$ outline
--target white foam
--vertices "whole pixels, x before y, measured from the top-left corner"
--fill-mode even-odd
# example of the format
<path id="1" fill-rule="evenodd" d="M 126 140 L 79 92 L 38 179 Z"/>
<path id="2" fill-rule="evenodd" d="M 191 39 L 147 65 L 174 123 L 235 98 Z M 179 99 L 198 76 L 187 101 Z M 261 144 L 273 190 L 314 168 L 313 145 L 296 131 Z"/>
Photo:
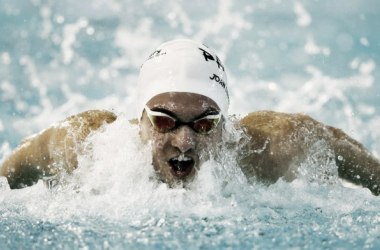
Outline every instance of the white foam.
<path id="1" fill-rule="evenodd" d="M 366 39 L 368 38 L 362 37 L 360 39 L 360 43 L 364 46 L 369 47 L 370 44 L 368 40 Z"/>
<path id="2" fill-rule="evenodd" d="M 86 28 L 88 25 L 88 20 L 85 18 L 80 18 L 74 23 L 65 25 L 63 32 L 63 40 L 61 44 L 61 48 L 63 56 L 63 62 L 64 64 L 68 64 L 71 62 L 74 55 L 74 51 L 72 48 L 73 43 L 76 41 L 76 36 L 80 30 Z"/>
<path id="3" fill-rule="evenodd" d="M 300 2 L 296 1 L 293 8 L 294 11 L 297 16 L 297 23 L 299 26 L 304 27 L 309 26 L 312 20 L 311 16 L 310 15 L 303 5 Z"/>
<path id="4" fill-rule="evenodd" d="M 0 149 L 0 166 L 4 160 L 11 154 L 12 150 L 8 142 L 2 142 Z"/>
<path id="5" fill-rule="evenodd" d="M 307 42 L 304 48 L 305 52 L 308 54 L 312 55 L 321 54 L 321 53 L 326 56 L 329 56 L 330 54 L 330 49 L 326 47 L 323 47 L 317 46 L 313 38 L 312 37 L 308 37 Z"/>
<path id="6" fill-rule="evenodd" d="M 3 52 L 1 55 L 1 60 L 3 64 L 8 65 L 12 62 L 11 61 L 10 54 L 7 52 Z"/>
<path id="7" fill-rule="evenodd" d="M 363 62 L 361 64 L 359 70 L 363 75 L 371 74 L 374 69 L 376 68 L 376 63 L 372 60 L 367 60 L 369 61 Z"/>

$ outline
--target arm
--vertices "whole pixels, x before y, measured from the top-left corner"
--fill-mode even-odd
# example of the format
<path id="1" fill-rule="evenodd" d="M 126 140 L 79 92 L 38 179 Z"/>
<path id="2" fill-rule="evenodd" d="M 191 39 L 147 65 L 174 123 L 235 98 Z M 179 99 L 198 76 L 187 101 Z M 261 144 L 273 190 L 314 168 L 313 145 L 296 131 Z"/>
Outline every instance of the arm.
<path id="1" fill-rule="evenodd" d="M 35 184 L 41 178 L 48 176 L 53 176 L 63 172 L 71 173 L 77 166 L 77 155 L 83 151 L 82 142 L 86 139 L 90 132 L 99 128 L 105 123 L 111 123 L 116 120 L 116 116 L 112 113 L 107 111 L 87 111 L 68 118 L 47 129 L 36 135 L 24 139 L 10 157 L 5 160 L 0 170 L 0 176 L 5 176 L 11 188 L 21 188 Z"/>
<path id="2" fill-rule="evenodd" d="M 300 114 L 291 114 L 279 113 L 271 111 L 259 111 L 250 114 L 243 118 L 239 123 L 249 137 L 240 155 L 239 165 L 248 178 L 255 177 L 259 180 L 268 183 L 274 183 L 280 178 L 291 182 L 296 177 L 298 166 L 305 160 L 309 152 L 309 148 L 316 142 L 323 139 L 331 148 L 335 156 L 335 160 L 338 170 L 339 177 L 355 184 L 360 185 L 369 189 L 376 195 L 380 195 L 380 162 L 367 151 L 362 144 L 353 139 L 339 129 L 325 125 L 317 121 L 306 115 Z"/>

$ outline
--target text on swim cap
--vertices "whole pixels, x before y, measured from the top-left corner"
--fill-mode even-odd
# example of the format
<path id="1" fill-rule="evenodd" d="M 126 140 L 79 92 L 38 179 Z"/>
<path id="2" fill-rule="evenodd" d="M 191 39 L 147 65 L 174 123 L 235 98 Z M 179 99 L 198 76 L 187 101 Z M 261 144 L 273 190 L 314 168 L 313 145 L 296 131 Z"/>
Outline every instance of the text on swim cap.
<path id="1" fill-rule="evenodd" d="M 218 75 L 214 74 L 212 75 L 214 76 L 210 77 L 211 80 L 215 80 L 218 83 L 225 89 L 227 96 L 227 97 L 229 101 L 229 96 L 227 88 L 224 82 Z"/>
<path id="2" fill-rule="evenodd" d="M 198 48 L 203 51 L 203 55 L 206 61 L 212 60 L 210 61 L 215 61 L 214 57 L 209 53 L 203 49 L 202 48 Z M 219 58 L 216 56 L 215 55 L 216 59 L 216 62 L 218 66 L 219 70 L 221 67 L 224 72 L 224 67 L 221 62 Z"/>
<path id="3" fill-rule="evenodd" d="M 211 80 L 215 80 L 217 82 L 224 88 L 225 88 L 225 84 L 223 80 L 221 79 L 220 78 L 220 77 L 215 74 L 214 73 L 212 77 L 210 77 Z"/>

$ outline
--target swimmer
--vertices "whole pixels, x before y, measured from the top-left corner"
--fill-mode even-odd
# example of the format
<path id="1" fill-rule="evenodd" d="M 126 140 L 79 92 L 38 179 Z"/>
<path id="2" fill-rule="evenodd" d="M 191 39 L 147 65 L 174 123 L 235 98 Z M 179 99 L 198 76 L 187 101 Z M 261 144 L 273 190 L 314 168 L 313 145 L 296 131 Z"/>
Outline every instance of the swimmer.
<path id="1" fill-rule="evenodd" d="M 171 187 L 191 183 L 204 162 L 217 157 L 225 130 L 224 126 L 228 118 L 229 97 L 226 71 L 219 58 L 207 47 L 194 41 L 181 39 L 168 42 L 163 44 L 151 54 L 141 67 L 138 83 L 137 119 L 130 121 L 139 124 L 141 141 L 152 145 L 152 164 L 158 179 Z M 271 111 L 256 111 L 235 122 L 235 126 L 243 130 L 247 139 L 243 147 L 238 147 L 239 141 L 234 145 L 239 151 L 238 163 L 248 180 L 256 180 L 269 184 L 274 183 L 281 178 L 290 182 L 296 178 L 300 166 L 308 157 L 313 148 L 321 142 L 332 154 L 337 166 L 340 178 L 369 189 L 376 195 L 380 195 L 380 163 L 362 145 L 338 129 L 321 123 L 304 114 L 288 114 Z M 114 122 L 118 117 L 109 111 L 91 110 L 67 118 L 36 135 L 24 139 L 13 153 L 4 162 L 0 170 L 0 176 L 5 176 L 11 189 L 28 187 L 43 179 L 59 176 L 62 172 L 72 174 L 78 166 L 77 156 L 84 153 L 83 143 L 91 131 L 96 131 L 105 124 Z"/>

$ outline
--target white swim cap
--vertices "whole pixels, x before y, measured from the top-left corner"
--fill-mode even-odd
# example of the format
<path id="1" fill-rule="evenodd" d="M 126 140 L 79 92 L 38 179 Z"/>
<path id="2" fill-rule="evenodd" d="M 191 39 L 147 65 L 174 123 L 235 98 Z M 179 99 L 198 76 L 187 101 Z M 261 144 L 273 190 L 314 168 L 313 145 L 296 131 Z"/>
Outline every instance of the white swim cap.
<path id="1" fill-rule="evenodd" d="M 226 118 L 228 114 L 229 100 L 227 85 L 227 78 L 224 67 L 218 57 L 207 47 L 191 40 L 179 39 L 162 44 L 158 49 L 151 54 L 141 67 L 138 83 L 138 99 L 137 108 L 138 119 L 141 119 L 143 108 L 150 99 L 159 94 L 169 92 L 189 92 L 203 95 L 213 100 L 219 107 Z"/>

